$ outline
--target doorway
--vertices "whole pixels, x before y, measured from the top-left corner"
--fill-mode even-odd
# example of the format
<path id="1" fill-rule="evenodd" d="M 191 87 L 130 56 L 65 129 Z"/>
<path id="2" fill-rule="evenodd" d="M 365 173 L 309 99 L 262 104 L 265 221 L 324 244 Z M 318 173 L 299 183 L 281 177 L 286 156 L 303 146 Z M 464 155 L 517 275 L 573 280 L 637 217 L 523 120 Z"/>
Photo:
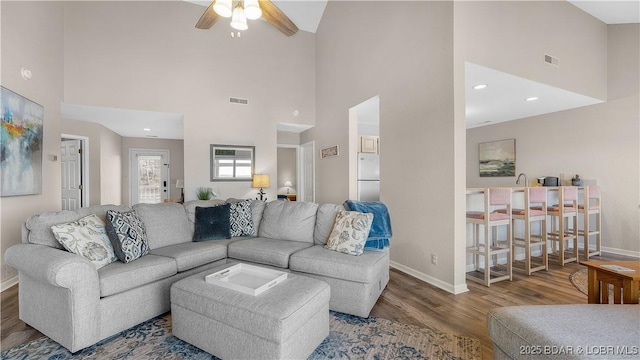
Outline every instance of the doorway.
<path id="1" fill-rule="evenodd" d="M 60 154 L 61 174 L 61 210 L 75 210 L 79 208 L 88 206 L 89 202 L 88 193 L 88 186 L 89 182 L 88 171 L 88 143 L 89 139 L 86 137 L 63 134 L 61 137 L 61 150 Z"/>
<path id="2" fill-rule="evenodd" d="M 375 96 L 349 109 L 349 198 L 364 201 L 380 201 L 380 125 L 379 96 Z"/>
<path id="3" fill-rule="evenodd" d="M 169 150 L 130 149 L 129 159 L 130 167 L 130 206 L 139 203 L 158 203 L 163 202 L 169 198 L 168 186 L 170 163 L 170 157 Z"/>
<path id="4" fill-rule="evenodd" d="M 299 145 L 278 144 L 277 151 L 277 193 L 278 199 L 292 201 L 302 201 L 302 198 L 298 199 L 301 194 L 297 189 L 300 189 L 299 182 Z"/>

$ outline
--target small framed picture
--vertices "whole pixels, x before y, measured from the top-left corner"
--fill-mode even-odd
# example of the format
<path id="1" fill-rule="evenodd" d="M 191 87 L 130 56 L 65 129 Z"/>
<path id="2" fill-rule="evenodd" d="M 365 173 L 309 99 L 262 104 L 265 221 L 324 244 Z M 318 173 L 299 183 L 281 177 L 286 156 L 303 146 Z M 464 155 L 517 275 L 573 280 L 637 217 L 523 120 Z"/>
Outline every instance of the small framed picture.
<path id="1" fill-rule="evenodd" d="M 339 149 L 338 145 L 333 145 L 333 146 L 322 148 L 320 152 L 321 158 L 322 159 L 323 159 L 340 155 L 339 154 Z"/>
<path id="2" fill-rule="evenodd" d="M 479 145 L 479 177 L 508 177 L 515 176 L 516 163 L 516 150 L 515 139 L 507 139 L 503 140 L 481 143 Z"/>

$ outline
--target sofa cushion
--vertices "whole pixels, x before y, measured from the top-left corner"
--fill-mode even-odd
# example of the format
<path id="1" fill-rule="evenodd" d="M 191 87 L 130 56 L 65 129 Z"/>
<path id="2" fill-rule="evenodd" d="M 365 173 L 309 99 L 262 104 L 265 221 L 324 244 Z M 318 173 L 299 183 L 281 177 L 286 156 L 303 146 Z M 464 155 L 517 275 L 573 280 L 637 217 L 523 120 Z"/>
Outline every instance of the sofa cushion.
<path id="1" fill-rule="evenodd" d="M 224 200 L 216 199 L 212 200 L 194 200 L 188 201 L 184 203 L 184 209 L 186 213 L 190 229 L 192 235 L 195 230 L 195 207 L 211 207 L 226 203 Z"/>
<path id="2" fill-rule="evenodd" d="M 274 266 L 286 269 L 289 265 L 289 259 L 292 253 L 309 247 L 311 244 L 301 242 L 257 237 L 233 242 L 228 245 L 228 257 L 234 259 L 247 261 Z"/>
<path id="3" fill-rule="evenodd" d="M 193 239 L 193 241 L 205 241 L 212 240 L 229 239 L 231 238 L 230 217 L 230 204 L 223 204 L 218 206 L 208 207 L 196 207 L 195 220 L 195 229 Z"/>
<path id="4" fill-rule="evenodd" d="M 363 213 L 352 211 L 340 211 L 336 217 L 334 227 L 325 246 L 328 249 L 351 255 L 357 256 L 362 254 L 364 250 L 364 245 L 367 239 L 373 219 L 373 214 L 369 213 Z"/>
<path id="5" fill-rule="evenodd" d="M 29 243 L 33 244 L 44 245 L 59 249 L 64 249 L 62 245 L 57 241 L 51 228 L 54 225 L 76 221 L 82 217 L 77 212 L 66 210 L 58 212 L 46 212 L 32 216 L 26 221 L 25 226 L 29 232 L 28 239 Z"/>
<path id="6" fill-rule="evenodd" d="M 258 234 L 261 237 L 275 239 L 288 240 L 309 243 L 313 244 L 313 240 L 318 204 L 309 202 L 273 201 L 266 204 Z"/>
<path id="7" fill-rule="evenodd" d="M 344 211 L 345 209 L 342 205 L 330 204 L 319 204 L 316 217 L 316 223 L 314 231 L 314 244 L 326 244 L 330 234 L 334 226 L 336 216 L 339 211 Z"/>
<path id="8" fill-rule="evenodd" d="M 117 205 L 108 204 L 104 205 L 95 205 L 88 207 L 75 210 L 79 215 L 83 217 L 91 214 L 95 214 L 97 216 L 106 223 L 107 221 L 107 211 L 110 210 L 121 212 L 127 212 L 132 210 L 132 208 L 128 206 L 122 205 Z"/>
<path id="9" fill-rule="evenodd" d="M 104 221 L 100 219 L 97 215 L 91 214 L 73 222 L 55 225 L 52 226 L 52 230 L 56 238 L 63 246 L 67 251 L 87 258 L 98 269 L 117 260 L 111 243 L 106 233 Z"/>
<path id="10" fill-rule="evenodd" d="M 264 201 L 258 200 L 252 200 L 252 214 L 254 226 L 254 232 L 253 236 L 257 236 L 259 232 L 259 226 L 260 226 L 266 204 Z"/>
<path id="11" fill-rule="evenodd" d="M 149 247 L 145 225 L 142 220 L 135 211 L 131 211 L 123 213 L 111 210 L 107 210 L 107 221 L 106 230 L 113 247 L 114 252 L 119 260 L 125 263 L 131 262 L 149 253 Z"/>
<path id="12" fill-rule="evenodd" d="M 119 261 L 115 262 L 103 267 L 98 270 L 100 285 L 100 296 L 104 297 L 124 292 L 131 289 L 159 280 L 167 278 L 176 274 L 177 270 L 176 261 L 172 258 L 154 255 L 147 255 L 135 261 L 126 264 Z"/>
<path id="13" fill-rule="evenodd" d="M 176 263 L 178 272 L 184 271 L 209 263 L 226 258 L 227 254 L 227 248 L 226 243 L 222 243 L 217 241 L 206 241 L 204 242 L 192 242 L 172 245 L 158 249 L 152 250 L 150 254 L 173 258 Z"/>
<path id="14" fill-rule="evenodd" d="M 325 248 L 321 245 L 315 245 L 313 247 L 299 251 L 291 255 L 289 263 L 289 268 L 293 271 L 318 275 L 339 279 L 363 283 L 369 283 L 375 280 L 376 271 L 380 266 L 388 267 L 388 251 L 366 251 L 361 255 L 357 257 L 333 251 Z"/>
<path id="15" fill-rule="evenodd" d="M 150 248 L 155 249 L 170 245 L 192 241 L 193 236 L 186 213 L 182 204 L 174 203 L 160 203 L 158 204 L 136 204 L 133 207 L 142 219 L 146 227 Z"/>

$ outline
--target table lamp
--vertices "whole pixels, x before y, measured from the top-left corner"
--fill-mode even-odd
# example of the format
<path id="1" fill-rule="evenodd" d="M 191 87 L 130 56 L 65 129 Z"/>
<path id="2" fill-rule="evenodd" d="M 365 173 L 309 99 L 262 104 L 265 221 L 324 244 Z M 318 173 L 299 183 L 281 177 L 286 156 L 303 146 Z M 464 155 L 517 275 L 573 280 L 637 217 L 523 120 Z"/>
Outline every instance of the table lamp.
<path id="1" fill-rule="evenodd" d="M 264 201 L 268 200 L 267 199 L 264 195 L 266 194 L 262 188 L 266 188 L 270 187 L 270 178 L 268 174 L 254 174 L 253 176 L 252 183 L 252 187 L 255 188 L 260 188 L 260 191 L 258 192 L 259 198 L 259 200 Z"/>
<path id="2" fill-rule="evenodd" d="M 177 179 L 176 182 L 176 188 L 180 189 L 181 191 L 181 197 L 179 202 L 182 203 L 184 203 L 184 183 L 182 179 Z"/>
<path id="3" fill-rule="evenodd" d="M 290 187 L 292 187 L 292 182 L 288 180 L 286 182 L 285 180 L 284 186 L 287 187 L 287 196 L 290 192 Z"/>

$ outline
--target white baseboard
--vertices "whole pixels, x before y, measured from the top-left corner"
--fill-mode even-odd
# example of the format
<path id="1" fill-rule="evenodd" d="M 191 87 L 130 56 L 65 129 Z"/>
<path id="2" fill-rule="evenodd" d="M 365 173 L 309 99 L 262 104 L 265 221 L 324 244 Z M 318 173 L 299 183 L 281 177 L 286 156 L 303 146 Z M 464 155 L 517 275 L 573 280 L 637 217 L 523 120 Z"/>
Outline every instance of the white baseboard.
<path id="1" fill-rule="evenodd" d="M 13 277 L 2 282 L 0 286 L 0 292 L 3 292 L 8 289 L 17 284 L 18 284 L 18 277 L 17 275 Z"/>
<path id="2" fill-rule="evenodd" d="M 602 252 L 607 253 L 626 256 L 638 258 L 640 258 L 640 251 L 634 251 L 621 249 L 606 247 L 602 246 L 601 248 Z"/>
<path id="3" fill-rule="evenodd" d="M 468 291 L 466 284 L 462 284 L 457 286 L 444 282 L 438 279 L 416 270 L 401 264 L 397 263 L 393 261 L 390 261 L 390 267 L 394 268 L 400 271 L 416 278 L 441 289 L 453 294 L 458 294 L 463 293 Z"/>

